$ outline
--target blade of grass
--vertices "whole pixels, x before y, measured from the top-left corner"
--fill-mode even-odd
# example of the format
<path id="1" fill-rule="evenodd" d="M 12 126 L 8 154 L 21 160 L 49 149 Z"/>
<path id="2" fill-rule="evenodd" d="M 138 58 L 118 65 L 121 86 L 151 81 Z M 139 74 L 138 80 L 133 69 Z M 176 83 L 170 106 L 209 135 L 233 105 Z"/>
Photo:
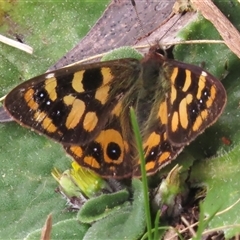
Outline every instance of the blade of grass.
<path id="1" fill-rule="evenodd" d="M 131 108 L 130 111 L 130 117 L 133 128 L 133 131 L 135 136 L 136 142 L 141 164 L 141 168 L 142 180 L 144 196 L 144 200 L 146 212 L 146 219 L 147 225 L 148 239 L 151 240 L 152 238 L 152 234 L 151 230 L 152 228 L 150 211 L 150 207 L 148 191 L 148 185 L 146 172 L 145 165 L 145 161 L 141 136 L 140 133 L 140 131 L 137 120 L 136 115 L 133 108 Z"/>
<path id="2" fill-rule="evenodd" d="M 209 223 L 217 213 L 220 208 L 220 206 L 215 209 L 211 215 L 212 216 L 209 216 L 206 220 L 204 217 L 204 212 L 203 205 L 200 201 L 199 206 L 200 210 L 199 217 L 199 221 L 198 228 L 196 236 L 191 239 L 196 240 L 201 239 L 202 235 L 202 234 L 207 227 L 207 226 Z"/>
<path id="3" fill-rule="evenodd" d="M 164 235 L 164 231 L 161 232 L 161 236 L 158 230 L 159 221 L 161 212 L 159 211 L 161 210 L 158 210 L 155 218 L 154 225 L 154 232 L 153 239 L 162 239 L 163 235 Z"/>

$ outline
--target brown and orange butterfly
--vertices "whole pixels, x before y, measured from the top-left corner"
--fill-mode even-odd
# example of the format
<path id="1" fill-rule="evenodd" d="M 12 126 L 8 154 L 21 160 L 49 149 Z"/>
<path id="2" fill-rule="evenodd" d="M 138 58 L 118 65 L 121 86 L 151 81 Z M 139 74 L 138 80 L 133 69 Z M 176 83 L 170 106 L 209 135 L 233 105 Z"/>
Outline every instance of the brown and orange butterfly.
<path id="1" fill-rule="evenodd" d="M 222 112 L 226 103 L 226 92 L 220 81 L 210 74 L 199 67 L 169 59 L 161 54 L 155 45 L 141 61 L 129 58 L 88 64 L 78 64 L 47 73 L 24 82 L 11 91 L 6 97 L 4 105 L 9 114 L 18 122 L 61 143 L 66 151 L 82 166 L 91 169 L 104 178 L 114 178 L 121 179 L 129 177 L 141 177 L 139 159 L 129 115 L 130 107 L 133 107 L 136 113 L 141 132 L 146 161 L 146 170 L 149 175 L 154 173 L 174 159 L 182 150 L 186 146 L 208 127 L 214 123 Z"/>

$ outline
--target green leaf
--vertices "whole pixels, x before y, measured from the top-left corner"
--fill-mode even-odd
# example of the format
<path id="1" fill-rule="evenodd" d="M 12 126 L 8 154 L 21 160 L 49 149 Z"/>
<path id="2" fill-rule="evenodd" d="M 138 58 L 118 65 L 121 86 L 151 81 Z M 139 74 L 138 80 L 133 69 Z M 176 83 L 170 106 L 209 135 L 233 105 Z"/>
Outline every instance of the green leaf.
<path id="1" fill-rule="evenodd" d="M 0 124 L 0 150 L 1 168 L 0 195 L 1 199 L 0 210 L 1 220 L 0 233 L 1 239 L 21 239 L 41 228 L 44 224 L 46 218 L 49 213 L 53 213 L 53 224 L 60 223 L 64 224 L 67 219 L 76 221 L 76 213 L 72 213 L 63 211 L 66 207 L 65 202 L 54 190 L 58 185 L 51 175 L 51 170 L 55 167 L 64 170 L 70 167 L 70 162 L 65 153 L 60 145 L 28 130 L 15 123 Z M 0 4 L 0 26 L 1 34 L 12 38 L 16 35 L 20 34 L 24 42 L 34 48 L 34 53 L 31 55 L 1 43 L 0 88 L 1 97 L 19 83 L 29 78 L 45 72 L 48 68 L 69 50 L 82 38 L 101 15 L 106 6 L 107 1 L 31 1 L 2 1 Z M 73 227 L 73 232 L 77 229 Z M 57 238 L 62 238 L 60 234 Z"/>
<path id="2" fill-rule="evenodd" d="M 130 205 L 125 205 L 113 214 L 108 215 L 107 217 L 93 224 L 89 229 L 84 238 L 84 240 L 91 239 L 110 239 L 108 238 L 115 239 L 137 239 L 143 234 L 146 227 L 145 213 L 144 204 L 144 200 L 142 187 L 142 183 L 137 179 L 133 179 L 132 183 L 133 187 L 133 200 Z"/>
<path id="3" fill-rule="evenodd" d="M 108 53 L 102 57 L 101 61 L 105 61 L 118 59 L 125 58 L 134 58 L 140 60 L 144 57 L 136 50 L 131 47 L 124 46 L 113 50 Z"/>
<path id="4" fill-rule="evenodd" d="M 121 205 L 123 205 L 129 198 L 129 193 L 128 191 L 124 189 L 115 193 L 101 195 L 98 197 L 90 199 L 86 202 L 80 210 L 78 214 L 78 220 L 85 223 L 92 223 L 109 215 L 114 213 L 120 209 L 121 209 Z"/>
<path id="5" fill-rule="evenodd" d="M 0 68 L 1 78 L 1 84 L 0 95 L 4 95 L 17 84 L 32 77 L 42 74 L 61 57 L 78 43 L 80 39 L 84 37 L 91 27 L 101 15 L 109 0 L 95 1 L 54 1 L 24 1 L 10 2 L 4 1 L 0 3 L 0 26 L 1 34 L 11 38 L 21 35 L 20 36 L 24 43 L 29 45 L 34 48 L 34 53 L 31 55 L 14 48 L 1 43 L 1 64 Z"/>
<path id="6" fill-rule="evenodd" d="M 240 85 L 239 83 L 240 79 L 239 71 L 240 61 L 224 44 L 198 44 L 177 47 L 177 58 L 183 61 L 200 65 L 203 63 L 205 69 L 220 79 L 226 88 L 228 100 L 226 108 L 223 114 L 215 124 L 204 132 L 188 149 L 195 157 L 199 161 L 195 161 L 192 168 L 190 180 L 193 185 L 203 185 L 207 186 L 207 195 L 204 201 L 203 208 L 206 216 L 211 216 L 217 207 L 221 211 L 231 206 L 239 199 L 240 177 L 239 171 L 240 137 L 240 111 L 239 107 Z M 221 39 L 213 25 L 201 17 L 196 22 L 191 24 L 191 27 L 184 29 L 183 37 L 189 39 Z M 208 229 L 240 223 L 239 204 L 218 216 L 216 215 L 208 225 Z M 234 7 L 230 6 L 228 1 L 218 1 L 217 3 L 225 15 L 229 17 L 233 24 L 237 27 L 239 26 L 239 19 L 238 15 L 240 8 L 238 1 L 233 2 Z M 224 231 L 227 239 L 240 233 L 240 227 L 232 227 Z M 224 138 L 229 139 L 231 145 L 225 144 Z"/>

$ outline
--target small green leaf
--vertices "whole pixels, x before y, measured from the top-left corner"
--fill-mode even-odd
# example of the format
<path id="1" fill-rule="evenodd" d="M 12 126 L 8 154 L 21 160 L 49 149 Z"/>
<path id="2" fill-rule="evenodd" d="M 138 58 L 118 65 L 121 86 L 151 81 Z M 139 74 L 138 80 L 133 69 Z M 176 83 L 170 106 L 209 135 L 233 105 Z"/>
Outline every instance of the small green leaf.
<path id="1" fill-rule="evenodd" d="M 195 45 L 179 46 L 176 49 L 178 53 L 177 58 L 182 61 L 201 65 L 211 73 L 221 80 L 227 92 L 228 102 L 223 114 L 215 124 L 207 130 L 192 143 L 188 150 L 190 150 L 198 161 L 195 161 L 191 171 L 190 182 L 194 185 L 202 185 L 207 186 L 207 195 L 204 201 L 203 207 L 205 216 L 212 216 L 215 209 L 213 207 L 219 207 L 219 212 L 231 206 L 239 199 L 240 179 L 239 155 L 240 153 L 240 111 L 239 107 L 240 91 L 240 77 L 239 72 L 240 60 L 223 44 L 213 44 L 205 45 L 193 44 Z M 206 20 L 200 17 L 197 21 L 191 24 L 191 27 L 184 29 L 183 37 L 189 39 L 221 39 L 215 28 Z M 219 216 L 214 216 L 208 226 L 209 229 L 228 225 L 232 225 L 240 221 L 239 206 L 238 204 Z M 239 28 L 239 15 L 240 7 L 239 2 L 235 1 L 230 2 L 226 1 L 215 1 L 223 13 L 228 17 L 235 27 Z M 232 227 L 224 231 L 226 238 L 231 238 L 240 232 L 239 227 Z M 224 143 L 223 138 L 227 138 L 232 143 L 229 145 Z"/>
<path id="2" fill-rule="evenodd" d="M 124 46 L 117 49 L 112 50 L 102 57 L 101 61 L 105 61 L 118 59 L 125 58 L 134 58 L 140 60 L 144 57 L 136 50 L 131 47 Z"/>
<path id="3" fill-rule="evenodd" d="M 142 236 L 145 230 L 146 226 L 145 213 L 143 193 L 142 187 L 142 183 L 137 179 L 133 179 L 132 183 L 133 189 L 133 200 L 130 205 L 125 205 L 113 214 L 110 215 L 103 219 L 98 221 L 91 226 L 85 236 L 83 240 L 94 239 L 137 239 Z"/>
<path id="4" fill-rule="evenodd" d="M 78 214 L 78 220 L 85 223 L 91 223 L 104 217 L 105 217 L 110 214 L 113 214 L 112 211 L 115 212 L 120 209 L 121 209 L 121 205 L 125 203 L 128 199 L 129 197 L 129 193 L 126 189 L 110 194 L 99 195 L 101 196 L 94 198 L 92 198 L 86 202 L 80 210 Z"/>

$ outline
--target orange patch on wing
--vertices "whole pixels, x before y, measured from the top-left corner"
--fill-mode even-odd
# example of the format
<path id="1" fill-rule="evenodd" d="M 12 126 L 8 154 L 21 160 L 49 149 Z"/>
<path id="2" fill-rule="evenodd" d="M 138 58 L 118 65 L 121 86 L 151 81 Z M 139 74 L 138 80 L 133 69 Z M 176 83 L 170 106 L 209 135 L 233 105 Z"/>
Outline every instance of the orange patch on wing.
<path id="1" fill-rule="evenodd" d="M 171 92 L 170 99 L 172 106 L 177 97 L 177 91 L 174 85 L 171 86 Z"/>
<path id="2" fill-rule="evenodd" d="M 204 76 L 201 75 L 199 78 L 198 83 L 198 89 L 197 96 L 196 94 L 197 99 L 201 99 L 202 95 L 202 91 L 205 87 L 206 83 L 205 85 L 206 80 Z"/>
<path id="3" fill-rule="evenodd" d="M 100 164 L 98 163 L 96 159 L 90 156 L 86 156 L 86 158 L 85 156 L 83 160 L 84 162 L 84 163 L 92 167 L 92 168 L 99 169 L 100 168 Z"/>
<path id="4" fill-rule="evenodd" d="M 205 120 L 206 119 L 208 115 L 208 111 L 206 110 L 207 109 L 203 110 L 200 114 L 203 120 Z"/>
<path id="5" fill-rule="evenodd" d="M 52 78 L 45 80 L 45 90 L 47 91 L 49 98 L 53 101 L 55 101 L 57 98 L 57 91 L 56 93 L 57 82 L 56 78 Z"/>
<path id="6" fill-rule="evenodd" d="M 186 129 L 188 125 L 188 121 L 187 106 L 187 102 L 186 98 L 183 98 L 180 103 L 179 106 L 179 113 L 180 123 L 182 128 Z"/>
<path id="7" fill-rule="evenodd" d="M 158 160 L 159 164 L 161 164 L 166 161 L 169 160 L 170 154 L 172 153 L 168 152 L 163 152 L 159 158 Z"/>
<path id="8" fill-rule="evenodd" d="M 186 92 L 189 88 L 192 82 L 191 76 L 191 72 L 189 70 L 185 70 L 186 76 L 184 85 L 182 89 L 183 92 Z"/>
<path id="9" fill-rule="evenodd" d="M 206 102 L 207 109 L 208 108 L 210 108 L 212 106 L 213 102 L 216 97 L 216 90 L 215 86 L 212 86 L 210 90 L 210 96 Z"/>
<path id="10" fill-rule="evenodd" d="M 170 98 L 171 104 L 173 104 L 177 97 L 177 92 L 175 86 L 175 81 L 177 77 L 178 73 L 179 72 L 177 67 L 175 67 L 175 69 L 174 67 L 170 78 L 171 80 L 171 84 L 172 82 L 171 87 L 171 93 Z"/>
<path id="11" fill-rule="evenodd" d="M 77 146 L 72 146 L 69 148 L 71 152 L 75 154 L 77 157 L 81 158 L 83 155 L 83 151 L 81 147 Z"/>
<path id="12" fill-rule="evenodd" d="M 85 71 L 77 71 L 79 72 L 75 72 L 72 80 L 72 87 L 75 91 L 79 93 L 84 92 L 82 81 L 83 79 L 83 75 Z"/>
<path id="13" fill-rule="evenodd" d="M 174 67 L 170 78 L 171 78 L 171 81 L 174 86 L 175 82 L 175 81 L 178 74 L 178 67 Z"/>
<path id="14" fill-rule="evenodd" d="M 30 109 L 31 108 L 33 110 L 37 110 L 39 108 L 39 104 L 35 102 L 33 96 L 35 91 L 33 89 L 29 89 L 24 95 L 25 102 L 26 102 Z"/>
<path id="15" fill-rule="evenodd" d="M 52 119 L 48 117 L 45 117 L 42 122 L 42 124 L 41 124 L 44 129 L 48 132 L 52 133 L 57 131 L 57 127 L 52 123 Z"/>
<path id="16" fill-rule="evenodd" d="M 174 133 L 178 128 L 179 122 L 179 116 L 177 111 L 176 111 L 173 113 L 171 125 L 171 129 Z"/>
<path id="17" fill-rule="evenodd" d="M 106 67 L 102 67 L 104 68 L 101 68 L 101 72 L 103 77 L 103 85 L 105 85 L 109 83 L 113 80 L 114 76 L 112 75 L 111 68 Z"/>
<path id="18" fill-rule="evenodd" d="M 71 129 L 75 128 L 79 123 L 82 116 L 84 112 L 86 107 L 84 102 L 83 101 L 78 99 L 74 99 L 74 101 L 72 103 L 72 107 L 70 112 L 69 113 L 65 123 L 66 128 Z"/>
<path id="19" fill-rule="evenodd" d="M 36 111 L 34 114 L 34 120 L 38 122 L 42 122 L 43 121 L 46 116 L 47 118 L 47 114 L 44 112 L 40 111 Z"/>
<path id="20" fill-rule="evenodd" d="M 112 114 L 118 116 L 119 116 L 122 111 L 122 103 L 120 102 L 119 101 L 112 111 Z"/>
<path id="21" fill-rule="evenodd" d="M 161 143 L 161 137 L 160 135 L 155 133 L 156 132 L 154 132 L 149 135 L 151 136 L 149 136 L 144 144 L 144 148 L 145 147 L 151 146 L 150 147 L 158 145 Z"/>
<path id="22" fill-rule="evenodd" d="M 158 115 L 159 119 L 160 117 L 161 123 L 162 124 L 167 124 L 167 120 L 168 116 L 167 111 L 167 104 L 165 100 L 164 102 L 162 102 L 159 108 Z"/>
<path id="23" fill-rule="evenodd" d="M 94 130 L 96 127 L 98 122 L 98 118 L 95 112 L 87 112 L 84 118 L 83 123 L 83 127 L 86 131 L 90 132 Z"/>
<path id="24" fill-rule="evenodd" d="M 67 95 L 65 96 L 64 96 L 63 100 L 64 104 L 68 105 L 66 106 L 72 105 L 74 101 L 74 100 L 77 98 L 71 95 Z"/>
<path id="25" fill-rule="evenodd" d="M 195 131 L 198 131 L 203 122 L 203 120 L 200 114 L 196 119 L 194 123 L 192 128 L 194 132 Z"/>
<path id="26" fill-rule="evenodd" d="M 105 104 L 107 102 L 109 94 L 108 94 L 110 87 L 111 86 L 107 85 L 103 87 L 100 87 L 100 88 L 96 90 L 95 97 L 95 99 L 99 100 L 102 103 L 100 104 Z"/>
<path id="27" fill-rule="evenodd" d="M 147 163 L 146 164 L 145 166 L 146 172 L 150 171 L 155 168 L 156 162 L 155 161 L 151 161 Z"/>

